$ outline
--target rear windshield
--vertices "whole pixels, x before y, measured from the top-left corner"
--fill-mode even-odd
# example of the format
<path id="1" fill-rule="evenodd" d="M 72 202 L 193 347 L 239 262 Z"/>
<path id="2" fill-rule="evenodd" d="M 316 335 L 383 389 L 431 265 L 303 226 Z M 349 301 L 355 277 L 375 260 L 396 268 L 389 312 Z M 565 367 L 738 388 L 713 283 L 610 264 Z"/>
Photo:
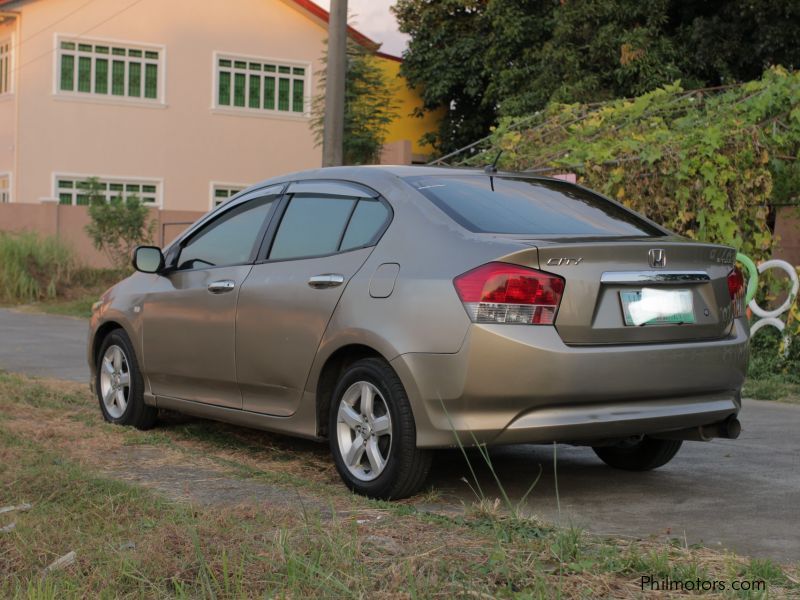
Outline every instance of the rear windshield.
<path id="1" fill-rule="evenodd" d="M 459 224 L 472 232 L 529 235 L 640 236 L 662 236 L 662 232 L 633 213 L 589 191 L 565 182 L 539 179 L 505 178 L 476 175 L 418 176 L 405 178 L 409 183 Z"/>

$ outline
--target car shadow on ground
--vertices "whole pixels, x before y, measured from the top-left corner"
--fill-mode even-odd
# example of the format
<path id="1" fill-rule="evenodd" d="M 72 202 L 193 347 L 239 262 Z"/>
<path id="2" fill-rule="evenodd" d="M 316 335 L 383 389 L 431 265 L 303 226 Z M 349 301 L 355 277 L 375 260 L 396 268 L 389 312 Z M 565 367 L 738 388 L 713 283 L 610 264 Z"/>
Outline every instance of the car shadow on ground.
<path id="1" fill-rule="evenodd" d="M 557 463 L 554 470 L 553 445 L 519 444 L 488 449 L 491 468 L 477 448 L 435 450 L 433 463 L 426 487 L 455 502 L 470 501 L 482 494 L 492 498 L 501 496 L 501 484 L 512 501 L 519 500 L 538 478 L 530 497 L 546 495 L 555 498 L 556 480 L 559 494 L 575 494 L 579 496 L 612 486 L 622 493 L 628 486 L 632 492 L 641 490 L 643 485 L 653 484 L 662 479 L 662 472 L 633 473 L 612 469 L 603 464 L 588 447 L 558 446 L 556 450 Z M 169 430 L 182 436 L 210 443 L 222 448 L 246 450 L 256 452 L 268 452 L 271 459 L 328 461 L 333 465 L 327 441 L 315 441 L 218 422 L 162 410 L 159 415 L 159 429 Z"/>
<path id="2" fill-rule="evenodd" d="M 185 437 L 211 443 L 221 448 L 246 450 L 258 452 L 269 452 L 272 459 L 296 459 L 301 461 L 313 458 L 317 460 L 326 458 L 329 454 L 327 443 L 258 430 L 190 416 L 171 411 L 161 410 L 159 413 L 158 428 L 171 431 Z"/>

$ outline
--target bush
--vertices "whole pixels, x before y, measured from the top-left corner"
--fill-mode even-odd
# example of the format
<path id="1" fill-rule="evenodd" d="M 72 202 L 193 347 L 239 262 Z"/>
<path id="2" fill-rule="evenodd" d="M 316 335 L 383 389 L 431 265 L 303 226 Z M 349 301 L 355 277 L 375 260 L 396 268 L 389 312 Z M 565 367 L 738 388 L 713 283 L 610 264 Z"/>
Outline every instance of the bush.
<path id="1" fill-rule="evenodd" d="M 113 198 L 108 200 L 100 193 L 98 179 L 90 178 L 87 182 L 87 194 L 89 198 L 89 215 L 92 221 L 85 228 L 96 249 L 102 251 L 116 270 L 129 268 L 133 249 L 139 245 L 151 243 L 154 222 L 149 220 L 149 209 L 135 196 Z"/>
<path id="2" fill-rule="evenodd" d="M 772 204 L 790 202 L 800 181 L 800 170 L 794 162 L 800 151 L 800 73 L 775 68 L 767 70 L 761 79 L 719 91 L 686 91 L 676 83 L 629 100 L 617 100 L 598 105 L 549 105 L 547 109 L 524 118 L 504 119 L 475 155 L 464 162 L 478 166 L 493 162 L 501 149 L 500 168 L 514 170 L 532 169 L 540 173 L 570 171 L 576 173 L 581 183 L 598 190 L 688 238 L 732 245 L 757 261 L 771 257 L 774 239 L 766 223 Z"/>
<path id="3" fill-rule="evenodd" d="M 56 297 L 62 289 L 69 285 L 76 268 L 76 263 L 72 249 L 54 237 L 39 238 L 35 233 L 12 234 L 0 232 L 0 302 L 9 303 L 32 302 Z"/>
<path id="4" fill-rule="evenodd" d="M 782 340 L 782 334 L 772 327 L 768 327 L 759 331 L 751 338 L 750 347 L 751 354 L 748 374 L 748 378 L 760 380 L 777 377 L 787 383 L 800 384 L 800 340 L 796 339 L 790 345 L 788 355 L 784 355 Z"/>

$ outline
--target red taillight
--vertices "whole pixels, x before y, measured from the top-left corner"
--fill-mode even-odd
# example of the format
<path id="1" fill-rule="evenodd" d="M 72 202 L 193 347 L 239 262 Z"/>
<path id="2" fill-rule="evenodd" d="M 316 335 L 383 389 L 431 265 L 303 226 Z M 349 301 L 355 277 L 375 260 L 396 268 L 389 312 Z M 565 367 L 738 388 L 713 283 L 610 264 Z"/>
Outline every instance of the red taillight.
<path id="1" fill-rule="evenodd" d="M 485 323 L 507 323 L 548 325 L 553 323 L 564 288 L 564 280 L 557 276 L 532 269 L 494 261 L 465 273 L 454 279 L 454 286 L 470 317 L 474 322 Z"/>
<path id="2" fill-rule="evenodd" d="M 745 307 L 745 283 L 743 275 L 737 266 L 727 275 L 727 283 L 730 296 L 732 301 L 734 317 L 740 317 L 744 315 Z"/>

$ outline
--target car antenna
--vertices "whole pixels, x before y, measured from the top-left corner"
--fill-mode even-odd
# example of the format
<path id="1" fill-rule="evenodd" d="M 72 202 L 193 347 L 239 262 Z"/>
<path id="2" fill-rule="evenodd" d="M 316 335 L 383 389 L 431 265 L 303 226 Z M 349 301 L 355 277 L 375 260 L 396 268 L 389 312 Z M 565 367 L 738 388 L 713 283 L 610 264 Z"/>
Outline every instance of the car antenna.
<path id="1" fill-rule="evenodd" d="M 491 164 L 484 167 L 484 172 L 489 176 L 491 189 L 494 192 L 493 176 L 498 172 L 497 165 L 499 159 L 503 152 L 502 148 L 498 153 L 494 160 Z"/>

